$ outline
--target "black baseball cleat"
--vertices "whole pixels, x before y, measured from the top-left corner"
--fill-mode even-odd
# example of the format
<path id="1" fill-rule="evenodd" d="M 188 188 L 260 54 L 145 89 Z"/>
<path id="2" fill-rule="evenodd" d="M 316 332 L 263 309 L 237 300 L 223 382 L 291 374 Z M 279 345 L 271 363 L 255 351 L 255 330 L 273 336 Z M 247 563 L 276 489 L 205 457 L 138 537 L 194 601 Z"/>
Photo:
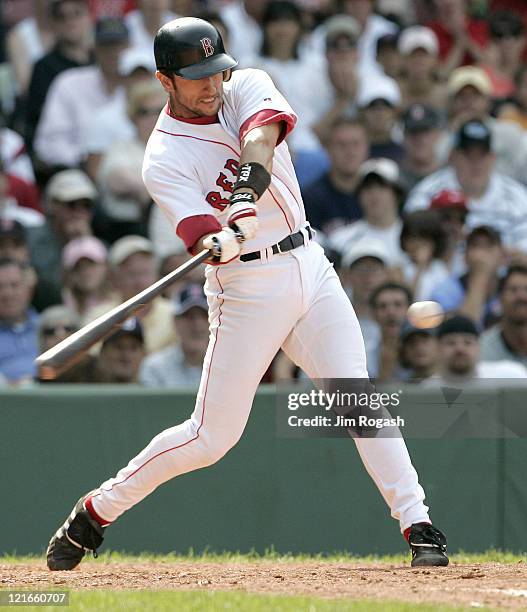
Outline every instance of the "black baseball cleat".
<path id="1" fill-rule="evenodd" d="M 447 546 L 446 536 L 438 529 L 429 523 L 416 523 L 411 526 L 408 537 L 408 541 L 412 554 L 411 567 L 436 566 L 447 566 L 449 562 L 446 552 Z"/>
<path id="2" fill-rule="evenodd" d="M 104 527 L 92 518 L 83 504 L 92 491 L 79 499 L 69 516 L 51 539 L 46 552 L 48 568 L 53 571 L 74 569 L 81 561 L 87 551 L 91 551 L 94 557 L 97 557 L 97 550 L 103 542 Z"/>

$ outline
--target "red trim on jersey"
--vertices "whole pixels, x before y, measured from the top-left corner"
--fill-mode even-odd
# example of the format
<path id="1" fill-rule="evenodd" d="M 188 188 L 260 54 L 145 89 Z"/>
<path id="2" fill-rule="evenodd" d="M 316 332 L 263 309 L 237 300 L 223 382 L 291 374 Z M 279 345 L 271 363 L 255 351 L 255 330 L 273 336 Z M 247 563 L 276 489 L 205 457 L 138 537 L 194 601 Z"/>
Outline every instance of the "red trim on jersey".
<path id="1" fill-rule="evenodd" d="M 92 501 L 92 495 L 84 500 L 84 505 L 86 509 L 92 518 L 103 527 L 109 525 L 111 522 L 104 519 L 95 511 Z"/>
<path id="2" fill-rule="evenodd" d="M 155 459 L 169 452 L 185 446 L 198 439 L 200 430 L 203 425 L 205 416 L 206 400 L 210 375 L 214 355 L 217 343 L 219 332 L 221 325 L 222 310 L 220 304 L 219 308 L 218 325 L 214 339 L 214 343 L 211 356 L 210 364 L 208 369 L 203 398 L 203 405 L 200 423 L 196 431 L 196 435 L 186 442 L 177 446 L 165 450 L 160 452 L 149 459 L 123 480 L 117 483 L 114 483 L 110 489 L 104 489 L 105 493 L 111 491 L 114 487 L 124 483 L 138 472 L 149 463 Z M 223 304 L 224 299 L 220 297 L 223 294 L 224 290 L 218 277 L 218 273 L 219 269 L 216 269 L 216 279 L 220 287 L 221 291 L 216 297 L 222 300 Z M 93 494 L 92 498 L 100 494 L 100 492 Z"/>
<path id="3" fill-rule="evenodd" d="M 219 119 L 217 114 L 213 116 L 207 116 L 192 118 L 185 118 L 174 115 L 170 107 L 170 103 L 168 102 L 165 108 L 166 113 L 172 118 L 185 123 L 194 124 L 205 125 L 219 123 Z"/>
<path id="4" fill-rule="evenodd" d="M 198 240 L 207 234 L 221 231 L 221 225 L 213 214 L 204 214 L 202 215 L 197 215 L 185 218 L 178 225 L 176 229 L 176 233 L 183 241 L 190 252 Z"/>
<path id="5" fill-rule="evenodd" d="M 276 144 L 279 145 L 284 139 L 293 129 L 296 123 L 296 117 L 288 113 L 278 111 L 269 109 L 259 111 L 247 119 L 240 128 L 239 135 L 241 141 L 250 130 L 277 122 L 282 122 L 282 128 Z"/>

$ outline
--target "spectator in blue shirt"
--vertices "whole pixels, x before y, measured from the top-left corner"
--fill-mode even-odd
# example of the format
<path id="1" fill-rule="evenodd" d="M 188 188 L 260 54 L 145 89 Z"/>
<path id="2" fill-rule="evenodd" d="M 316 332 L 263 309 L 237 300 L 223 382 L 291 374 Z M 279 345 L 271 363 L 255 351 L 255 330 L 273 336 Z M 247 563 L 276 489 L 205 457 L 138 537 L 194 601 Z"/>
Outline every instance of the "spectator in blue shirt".
<path id="1" fill-rule="evenodd" d="M 329 235 L 334 230 L 352 221 L 362 217 L 362 213 L 355 190 L 359 168 L 366 159 L 368 154 L 369 145 L 366 131 L 362 123 L 355 119 L 341 118 L 332 125 L 328 138 L 327 148 L 331 162 L 329 170 L 316 180 L 303 189 L 302 194 L 308 219 L 313 226 Z"/>
<path id="2" fill-rule="evenodd" d="M 12 384 L 19 384 L 32 379 L 36 371 L 34 361 L 38 354 L 38 315 L 30 306 L 32 290 L 32 282 L 24 265 L 14 259 L 2 258 L 0 262 L 0 373 Z"/>
<path id="3" fill-rule="evenodd" d="M 431 299 L 440 303 L 446 311 L 459 311 L 463 314 L 468 316 L 482 327 L 488 327 L 497 321 L 500 313 L 499 299 L 497 294 L 499 277 L 498 273 L 500 268 L 505 262 L 505 256 L 499 233 L 490 226 L 482 226 L 474 228 L 467 237 L 466 244 L 465 260 L 467 271 L 461 275 L 452 275 L 437 285 L 431 295 Z"/>

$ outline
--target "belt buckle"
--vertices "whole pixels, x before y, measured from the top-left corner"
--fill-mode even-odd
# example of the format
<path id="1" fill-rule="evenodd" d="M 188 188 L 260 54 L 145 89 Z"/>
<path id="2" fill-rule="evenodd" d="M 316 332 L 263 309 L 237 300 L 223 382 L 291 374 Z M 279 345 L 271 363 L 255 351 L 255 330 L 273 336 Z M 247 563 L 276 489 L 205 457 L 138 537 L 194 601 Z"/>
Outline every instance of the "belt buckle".
<path id="1" fill-rule="evenodd" d="M 281 241 L 277 243 L 276 242 L 277 252 L 279 254 L 283 254 L 283 252 L 281 248 Z"/>

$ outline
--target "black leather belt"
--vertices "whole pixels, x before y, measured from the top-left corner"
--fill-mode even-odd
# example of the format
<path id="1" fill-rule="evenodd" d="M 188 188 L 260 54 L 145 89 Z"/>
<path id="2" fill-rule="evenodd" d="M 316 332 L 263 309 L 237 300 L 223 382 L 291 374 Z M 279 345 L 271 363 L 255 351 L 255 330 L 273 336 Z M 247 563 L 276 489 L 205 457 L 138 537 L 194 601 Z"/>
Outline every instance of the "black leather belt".
<path id="1" fill-rule="evenodd" d="M 302 231 L 290 235 L 271 247 L 273 254 L 284 253 L 297 248 L 305 243 L 305 237 Z M 255 251 L 241 255 L 239 259 L 244 262 L 261 259 L 261 251 Z M 310 240 L 314 236 L 313 232 L 308 225 L 305 229 Z"/>

